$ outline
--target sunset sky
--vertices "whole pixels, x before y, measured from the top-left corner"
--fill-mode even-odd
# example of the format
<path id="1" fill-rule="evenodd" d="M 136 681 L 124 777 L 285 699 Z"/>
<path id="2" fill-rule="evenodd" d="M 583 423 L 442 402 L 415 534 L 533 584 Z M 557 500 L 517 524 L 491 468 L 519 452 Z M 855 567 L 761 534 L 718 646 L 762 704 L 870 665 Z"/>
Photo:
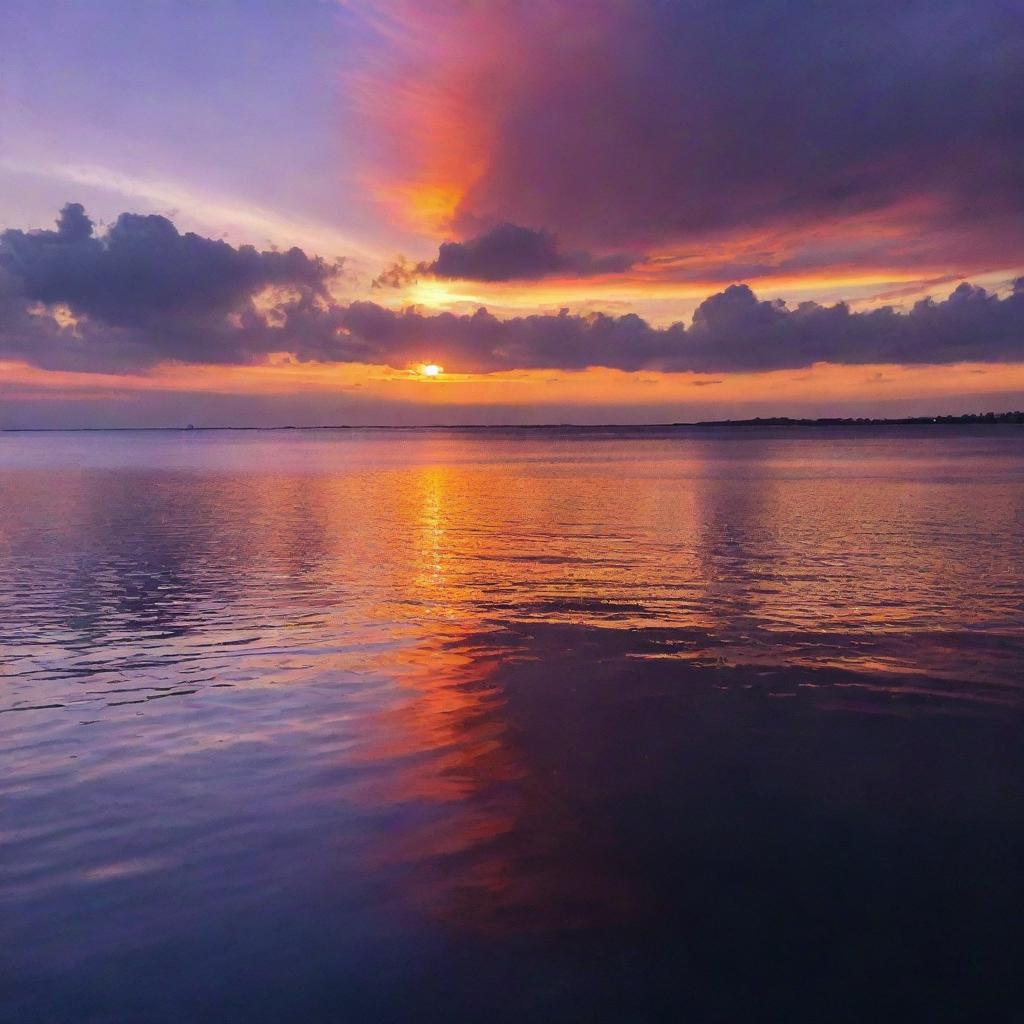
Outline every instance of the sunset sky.
<path id="1" fill-rule="evenodd" d="M 603 422 L 656 422 L 756 415 L 883 415 L 998 410 L 1024 407 L 1024 8 L 1013 0 L 819 4 L 806 0 L 304 0 L 285 3 L 4 0 L 0 38 L 0 427 Z"/>

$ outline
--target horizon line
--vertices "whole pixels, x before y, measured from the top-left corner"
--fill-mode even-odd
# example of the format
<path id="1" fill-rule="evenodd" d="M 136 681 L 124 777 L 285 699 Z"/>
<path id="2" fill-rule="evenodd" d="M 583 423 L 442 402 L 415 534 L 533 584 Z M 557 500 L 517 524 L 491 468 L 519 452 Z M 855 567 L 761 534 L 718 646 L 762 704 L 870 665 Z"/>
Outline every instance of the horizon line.
<path id="1" fill-rule="evenodd" d="M 693 421 L 672 421 L 633 423 L 590 423 L 556 422 L 534 424 L 514 423 L 492 424 L 481 423 L 429 424 L 329 424 L 307 425 L 281 424 L 266 426 L 219 424 L 202 426 L 193 424 L 152 426 L 0 427 L 0 433 L 119 432 L 279 431 L 354 430 L 527 430 L 560 429 L 594 430 L 663 429 L 702 427 L 753 426 L 871 426 L 1024 425 L 1024 410 L 1007 410 L 1000 412 L 924 415 L 895 417 L 814 417 L 764 416 Z"/>

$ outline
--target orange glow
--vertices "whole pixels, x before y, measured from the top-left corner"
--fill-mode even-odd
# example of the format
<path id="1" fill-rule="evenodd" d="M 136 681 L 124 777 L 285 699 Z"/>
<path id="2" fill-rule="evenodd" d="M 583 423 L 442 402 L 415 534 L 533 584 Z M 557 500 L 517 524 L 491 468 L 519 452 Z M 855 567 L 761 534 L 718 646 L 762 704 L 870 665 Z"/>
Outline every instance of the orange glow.
<path id="1" fill-rule="evenodd" d="M 8 406 L 22 399 L 56 398 L 62 400 L 125 399 L 155 391 L 235 395 L 338 395 L 363 400 L 383 400 L 421 407 L 471 408 L 492 405 L 523 408 L 542 403 L 563 405 L 570 420 L 573 408 L 583 411 L 590 406 L 619 406 L 673 408 L 672 419 L 700 418 L 723 407 L 742 409 L 755 396 L 771 396 L 773 403 L 796 403 L 865 402 L 1024 393 L 1024 364 L 886 365 L 841 365 L 820 363 L 808 368 L 762 372 L 701 374 L 648 371 L 627 372 L 598 367 L 580 370 L 538 369 L 473 374 L 444 372 L 439 363 L 421 364 L 408 370 L 364 364 L 299 363 L 282 356 L 271 362 L 253 366 L 206 366 L 165 364 L 135 375 L 92 374 L 69 371 L 48 371 L 15 362 L 0 362 L 0 396 Z M 437 376 L 423 372 L 426 365 L 438 366 Z M 423 387 L 424 381 L 444 382 L 444 386 Z"/>
<path id="2" fill-rule="evenodd" d="M 450 235 L 451 223 L 471 186 L 485 173 L 493 147 L 494 120 L 485 91 L 492 50 L 478 47 L 482 38 L 498 49 L 509 26 L 489 5 L 434 5 L 368 0 L 360 6 L 375 30 L 388 41 L 393 60 L 351 72 L 345 77 L 357 111 L 373 125 L 373 133 L 385 150 L 374 153 L 363 182 L 396 223 L 437 238 Z"/>
<path id="3" fill-rule="evenodd" d="M 393 194 L 405 202 L 404 220 L 409 226 L 427 231 L 441 229 L 450 222 L 462 197 L 462 189 L 447 183 L 435 183 L 427 182 L 410 184 L 395 190 Z"/>
<path id="4" fill-rule="evenodd" d="M 963 279 L 997 292 L 1006 288 L 1006 282 L 1024 274 L 1024 267 L 994 263 L 980 255 L 976 261 L 953 263 L 927 253 L 896 267 L 882 260 L 834 260 L 827 266 L 799 265 L 800 237 L 761 233 L 701 247 L 700 255 L 682 256 L 670 251 L 656 252 L 621 273 L 584 277 L 551 277 L 530 281 L 487 281 L 417 277 L 405 286 L 382 294 L 374 291 L 372 299 L 398 309 L 410 305 L 451 312 L 473 312 L 482 305 L 498 316 L 568 309 L 572 312 L 636 313 L 658 327 L 688 319 L 703 300 L 733 283 L 748 283 L 761 299 L 780 298 L 791 304 L 809 300 L 829 305 L 843 300 L 861 309 L 890 304 L 905 308 L 925 295 L 943 299 Z M 857 238 L 866 226 L 852 219 L 823 228 L 821 241 Z M 756 253 L 773 253 L 770 259 Z"/>
<path id="5" fill-rule="evenodd" d="M 419 304 L 431 309 L 452 310 L 486 307 L 492 310 L 531 311 L 567 307 L 571 309 L 594 308 L 616 315 L 626 303 L 632 311 L 646 301 L 668 303 L 665 313 L 646 317 L 656 324 L 684 320 L 701 301 L 734 281 L 728 280 L 681 281 L 647 271 L 638 270 L 614 277 L 574 279 L 550 278 L 534 282 L 488 282 L 457 280 L 418 280 L 391 305 Z M 764 289 L 771 289 L 772 297 L 815 295 L 827 304 L 840 299 L 851 289 L 874 290 L 920 282 L 922 273 L 877 269 L 846 272 L 833 270 L 817 273 L 767 275 L 752 280 L 752 286 L 763 296 Z M 945 295 L 952 289 L 946 284 Z"/>

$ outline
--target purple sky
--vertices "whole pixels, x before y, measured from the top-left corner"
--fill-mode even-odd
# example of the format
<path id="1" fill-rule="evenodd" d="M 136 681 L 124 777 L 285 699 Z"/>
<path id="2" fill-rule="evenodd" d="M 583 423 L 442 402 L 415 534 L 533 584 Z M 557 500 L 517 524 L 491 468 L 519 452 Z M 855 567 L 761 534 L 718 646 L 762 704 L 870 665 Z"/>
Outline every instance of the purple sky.
<path id="1" fill-rule="evenodd" d="M 686 418 L 760 411 L 892 411 L 1024 404 L 1024 140 L 1024 9 L 1015 1 L 846 3 L 579 0 L 218 3 L 7 0 L 0 56 L 0 425 L 158 424 L 194 414 L 209 422 L 277 422 L 283 417 L 372 422 Z M 836 384 L 779 392 L 771 375 L 817 366 Z M 412 375 L 423 361 L 442 362 L 446 372 L 425 390 L 381 384 Z M 201 399 L 177 380 L 186 366 L 203 368 Z M 887 366 L 906 383 L 885 389 Z M 525 373 L 529 392 L 506 376 Z"/>

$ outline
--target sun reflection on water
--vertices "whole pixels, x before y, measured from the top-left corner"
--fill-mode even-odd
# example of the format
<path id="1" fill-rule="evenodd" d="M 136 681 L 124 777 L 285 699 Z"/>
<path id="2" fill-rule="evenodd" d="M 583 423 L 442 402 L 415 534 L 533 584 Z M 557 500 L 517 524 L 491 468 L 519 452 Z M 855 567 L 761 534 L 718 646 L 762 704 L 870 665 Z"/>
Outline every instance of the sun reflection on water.
<path id="1" fill-rule="evenodd" d="M 112 438 L 92 469 L 74 437 L 60 466 L 0 468 L 0 667 L 5 685 L 0 740 L 9 754 L 0 792 L 12 805 L 6 850 L 15 869 L 0 878 L 26 956 L 54 945 L 48 907 L 58 889 L 107 885 L 102 924 L 86 898 L 68 901 L 69 934 L 94 934 L 92 956 L 118 955 L 136 917 L 164 942 L 195 946 L 197 925 L 252 912 L 251 892 L 276 920 L 320 920 L 324 935 L 367 935 L 384 920 L 490 939 L 657 926 L 666 914 L 704 913 L 704 891 L 727 900 L 735 879 L 708 866 L 744 856 L 765 786 L 780 800 L 779 829 L 819 799 L 855 820 L 877 788 L 872 759 L 843 756 L 849 736 L 870 751 L 881 717 L 916 723 L 1019 712 L 1024 623 L 1021 616 L 1024 472 L 1018 449 L 997 443 L 815 438 L 642 437 L 353 431 L 284 435 Z M 960 792 L 947 777 L 935 790 L 924 774 L 911 799 L 926 807 L 930 792 Z M 878 756 L 896 778 L 905 737 Z M 971 742 L 956 734 L 958 787 Z M 944 740 L 929 763 L 934 780 L 951 748 Z"/>

